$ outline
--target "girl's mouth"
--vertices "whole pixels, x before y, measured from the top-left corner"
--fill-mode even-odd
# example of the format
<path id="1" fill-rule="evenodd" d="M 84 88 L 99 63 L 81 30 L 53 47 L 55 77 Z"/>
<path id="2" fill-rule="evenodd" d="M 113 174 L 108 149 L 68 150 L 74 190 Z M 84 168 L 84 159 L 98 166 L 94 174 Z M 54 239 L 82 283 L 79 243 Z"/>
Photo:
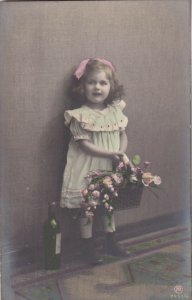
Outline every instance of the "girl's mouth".
<path id="1" fill-rule="evenodd" d="M 101 96 L 102 94 L 98 92 L 94 92 L 93 95 L 96 96 Z"/>

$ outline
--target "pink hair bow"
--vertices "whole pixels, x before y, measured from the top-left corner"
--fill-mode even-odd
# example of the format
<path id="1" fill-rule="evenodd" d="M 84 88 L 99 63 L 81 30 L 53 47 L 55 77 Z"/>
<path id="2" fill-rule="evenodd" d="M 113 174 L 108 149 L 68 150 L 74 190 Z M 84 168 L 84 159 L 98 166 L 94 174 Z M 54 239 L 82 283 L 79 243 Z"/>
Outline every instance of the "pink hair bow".
<path id="1" fill-rule="evenodd" d="M 86 59 L 82 61 L 81 62 L 76 70 L 74 74 L 75 76 L 78 80 L 82 77 L 85 72 L 86 67 L 87 63 L 92 59 Z M 108 66 L 113 70 L 111 71 L 115 71 L 115 67 L 114 66 L 111 62 L 101 58 L 97 58 L 94 60 L 97 60 Z"/>

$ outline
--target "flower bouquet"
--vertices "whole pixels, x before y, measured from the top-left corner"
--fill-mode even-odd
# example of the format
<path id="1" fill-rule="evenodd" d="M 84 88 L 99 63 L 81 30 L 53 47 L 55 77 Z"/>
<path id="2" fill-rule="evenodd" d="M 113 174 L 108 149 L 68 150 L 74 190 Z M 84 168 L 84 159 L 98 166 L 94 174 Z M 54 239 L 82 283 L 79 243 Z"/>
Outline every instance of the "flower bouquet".
<path id="1" fill-rule="evenodd" d="M 154 187 L 158 187 L 161 183 L 161 178 L 156 175 L 152 175 L 152 173 L 148 171 L 151 162 L 145 161 L 142 168 L 139 167 L 141 160 L 139 155 L 135 155 L 131 163 L 126 155 L 122 159 L 113 169 L 113 171 L 98 170 L 90 172 L 86 177 L 87 181 L 87 187 L 81 191 L 83 197 L 82 206 L 84 214 L 87 218 L 89 222 L 94 215 L 97 205 L 101 205 L 104 209 L 105 214 L 111 219 L 114 209 L 118 210 L 136 207 L 140 205 L 143 189 L 146 187 L 150 189 Z"/>

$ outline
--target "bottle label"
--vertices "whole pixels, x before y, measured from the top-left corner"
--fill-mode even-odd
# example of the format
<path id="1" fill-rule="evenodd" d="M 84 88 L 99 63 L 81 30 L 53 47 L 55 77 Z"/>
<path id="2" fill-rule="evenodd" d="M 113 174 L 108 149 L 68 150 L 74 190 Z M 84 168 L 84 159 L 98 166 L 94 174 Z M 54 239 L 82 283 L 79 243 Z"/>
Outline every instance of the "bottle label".
<path id="1" fill-rule="evenodd" d="M 61 252 L 61 233 L 57 233 L 56 236 L 56 243 L 55 254 L 60 254 Z"/>
<path id="2" fill-rule="evenodd" d="M 57 223 L 55 219 L 52 219 L 51 221 L 51 225 L 54 229 L 55 228 L 57 227 Z"/>

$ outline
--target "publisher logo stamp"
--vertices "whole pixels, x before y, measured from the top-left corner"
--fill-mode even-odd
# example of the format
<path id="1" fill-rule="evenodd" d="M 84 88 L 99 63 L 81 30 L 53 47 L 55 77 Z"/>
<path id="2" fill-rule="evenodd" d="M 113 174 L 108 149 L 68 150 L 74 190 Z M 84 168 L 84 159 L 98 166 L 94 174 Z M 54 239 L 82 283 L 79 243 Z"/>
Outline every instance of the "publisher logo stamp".
<path id="1" fill-rule="evenodd" d="M 174 292 L 177 294 L 182 294 L 184 290 L 183 286 L 181 285 L 176 285 L 174 288 Z"/>
<path id="2" fill-rule="evenodd" d="M 189 297 L 184 291 L 184 287 L 181 285 L 176 285 L 175 287 L 174 285 L 173 292 L 170 296 L 171 299 L 189 299 Z"/>

